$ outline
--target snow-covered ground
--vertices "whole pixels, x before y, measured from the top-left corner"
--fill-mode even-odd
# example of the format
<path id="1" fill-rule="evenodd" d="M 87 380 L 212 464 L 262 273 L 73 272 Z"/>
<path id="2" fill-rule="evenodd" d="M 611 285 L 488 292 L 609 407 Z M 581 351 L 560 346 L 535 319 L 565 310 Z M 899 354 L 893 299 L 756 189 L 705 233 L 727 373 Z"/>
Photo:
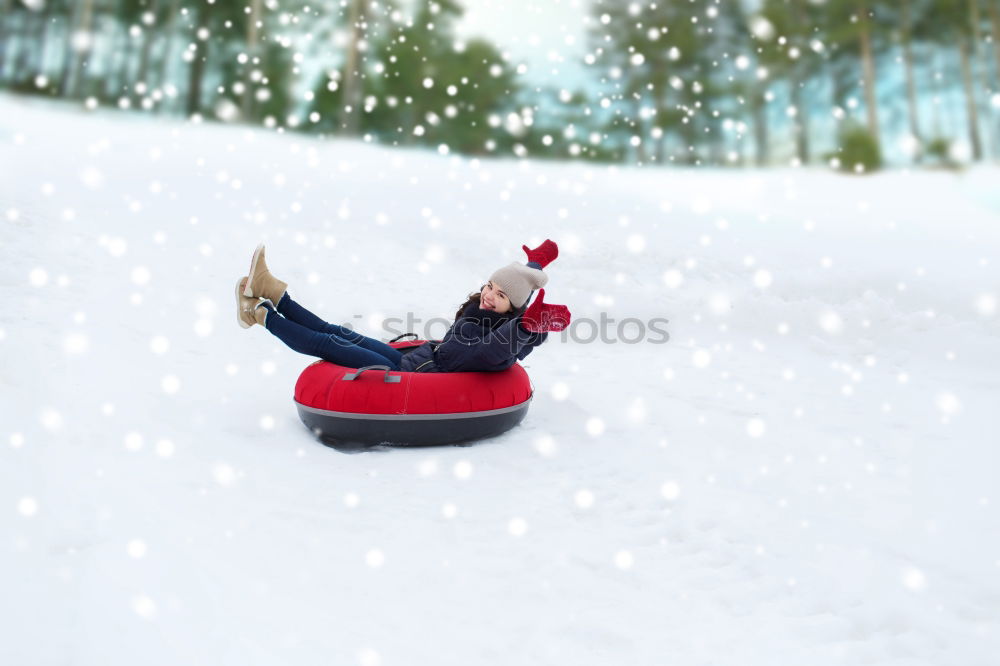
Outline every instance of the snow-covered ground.
<path id="1" fill-rule="evenodd" d="M 811 171 L 654 170 L 464 158 L 103 111 L 88 114 L 34 100 L 0 97 L 0 583 L 0 662 L 7 664 L 378 664 L 987 665 L 1000 654 L 1000 313 L 1000 169 L 982 168 L 963 174 L 897 172 L 862 178 Z M 292 401 L 293 382 L 308 362 L 261 329 L 236 326 L 232 290 L 258 240 L 267 241 L 269 262 L 297 299 L 328 318 L 381 338 L 384 317 L 448 318 L 491 272 L 547 237 L 559 242 L 562 256 L 549 267 L 548 301 L 568 304 L 577 323 L 575 339 L 551 340 L 526 360 L 536 393 L 526 420 L 508 434 L 467 447 L 341 451 L 321 446 L 298 420 Z M 629 317 L 668 331 L 626 345 L 614 328 Z M 615 319 L 604 338 L 586 342 L 602 315 Z M 621 331 L 632 341 L 641 336 L 634 322 Z"/>

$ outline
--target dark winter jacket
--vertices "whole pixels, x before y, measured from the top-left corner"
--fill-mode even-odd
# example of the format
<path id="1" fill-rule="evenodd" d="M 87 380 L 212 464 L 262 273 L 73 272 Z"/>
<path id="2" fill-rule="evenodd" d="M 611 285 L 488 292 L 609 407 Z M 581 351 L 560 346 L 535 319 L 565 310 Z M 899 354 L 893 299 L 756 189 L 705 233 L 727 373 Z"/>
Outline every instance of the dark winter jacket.
<path id="1" fill-rule="evenodd" d="M 517 361 L 522 360 L 536 347 L 546 341 L 548 333 L 530 333 L 520 326 L 521 315 L 515 317 L 480 308 L 474 301 L 468 305 L 440 342 L 428 342 L 402 356 L 401 371 L 426 372 L 453 372 L 498 371 L 507 369 Z"/>

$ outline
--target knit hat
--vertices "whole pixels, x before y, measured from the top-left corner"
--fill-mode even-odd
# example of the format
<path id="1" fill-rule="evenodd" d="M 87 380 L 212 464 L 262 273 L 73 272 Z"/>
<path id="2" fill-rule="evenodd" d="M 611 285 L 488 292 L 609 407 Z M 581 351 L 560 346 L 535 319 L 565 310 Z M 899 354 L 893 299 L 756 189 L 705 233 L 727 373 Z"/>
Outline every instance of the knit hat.
<path id="1" fill-rule="evenodd" d="M 548 281 L 548 276 L 539 268 L 524 265 L 514 262 L 495 271 L 489 278 L 496 286 L 506 293 L 513 307 L 520 308 L 525 304 L 533 291 L 544 286 Z"/>

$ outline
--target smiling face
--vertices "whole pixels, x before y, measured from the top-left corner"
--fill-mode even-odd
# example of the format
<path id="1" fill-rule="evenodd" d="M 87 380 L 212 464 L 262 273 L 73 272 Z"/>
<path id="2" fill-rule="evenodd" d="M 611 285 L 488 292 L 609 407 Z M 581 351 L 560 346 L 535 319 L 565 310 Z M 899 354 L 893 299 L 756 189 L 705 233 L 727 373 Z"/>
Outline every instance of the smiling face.
<path id="1" fill-rule="evenodd" d="M 494 285 L 493 281 L 489 281 L 482 289 L 481 294 L 480 307 L 483 309 L 491 310 L 501 314 L 508 312 L 512 309 L 511 303 L 506 293 Z"/>

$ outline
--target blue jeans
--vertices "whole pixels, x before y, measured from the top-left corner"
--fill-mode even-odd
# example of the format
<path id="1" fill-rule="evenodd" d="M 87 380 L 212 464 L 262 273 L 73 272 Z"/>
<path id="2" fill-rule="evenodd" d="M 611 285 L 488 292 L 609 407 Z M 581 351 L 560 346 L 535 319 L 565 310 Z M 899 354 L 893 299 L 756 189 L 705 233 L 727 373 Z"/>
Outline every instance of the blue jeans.
<path id="1" fill-rule="evenodd" d="M 395 370 L 399 370 L 402 353 L 387 344 L 338 325 L 327 323 L 291 299 L 287 290 L 277 305 L 277 311 L 268 307 L 265 328 L 295 351 L 347 367 L 356 368 L 373 365 L 386 365 Z"/>

